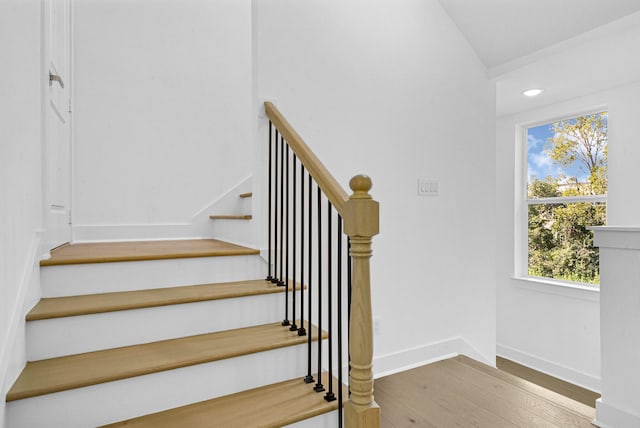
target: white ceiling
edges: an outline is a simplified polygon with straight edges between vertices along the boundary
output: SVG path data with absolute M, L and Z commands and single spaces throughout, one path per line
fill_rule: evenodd
M 629 16 L 538 52 L 523 59 L 517 66 L 493 76 L 496 86 L 496 116 L 502 116 L 538 108 L 598 92 L 618 86 L 640 81 L 640 11 Z M 544 92 L 540 96 L 529 98 L 520 93 L 527 88 L 543 88 Z
M 511 61 L 530 54 L 640 10 L 640 0 L 439 0 L 444 8 L 490 71 Z
M 487 68 L 488 76 L 496 82 L 496 116 L 503 116 L 538 108 L 586 95 L 624 84 L 640 81 L 640 0 L 439 0 Z M 521 92 L 530 88 L 544 88 L 540 96 L 532 98 L 524 97 Z

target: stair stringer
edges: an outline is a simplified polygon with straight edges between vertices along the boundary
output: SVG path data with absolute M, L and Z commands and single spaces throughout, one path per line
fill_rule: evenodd
M 259 240 L 256 225 L 256 220 L 213 220 L 208 217 L 212 215 L 254 215 L 252 198 L 242 198 L 238 195 L 245 193 L 253 192 L 253 176 L 248 176 L 195 214 L 191 220 L 194 236 L 206 236 L 249 247 L 257 248 Z

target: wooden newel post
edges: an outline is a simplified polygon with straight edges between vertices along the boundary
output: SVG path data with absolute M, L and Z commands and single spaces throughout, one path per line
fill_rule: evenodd
M 372 365 L 373 351 L 373 339 L 370 277 L 371 237 L 379 233 L 379 203 L 373 200 L 369 192 L 372 186 L 371 178 L 359 174 L 351 179 L 350 184 L 353 193 L 344 206 L 344 223 L 345 233 L 351 238 L 351 252 L 353 267 L 349 350 L 350 354 L 350 399 L 345 405 L 345 424 L 347 428 L 380 428 L 380 407 L 374 402 Z

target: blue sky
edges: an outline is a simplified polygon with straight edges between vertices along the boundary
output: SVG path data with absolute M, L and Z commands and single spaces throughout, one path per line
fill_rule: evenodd
M 543 180 L 548 176 L 555 178 L 563 174 L 567 177 L 577 177 L 580 182 L 587 181 L 587 174 L 581 170 L 579 162 L 574 162 L 574 164 L 565 167 L 556 163 L 545 154 L 544 148 L 548 138 L 553 137 L 553 124 L 547 124 L 534 127 L 528 129 L 527 137 L 528 159 L 528 178 L 529 182 L 535 178 Z

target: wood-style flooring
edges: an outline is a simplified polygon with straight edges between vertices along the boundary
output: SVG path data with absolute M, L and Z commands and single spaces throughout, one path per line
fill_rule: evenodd
M 509 360 L 501 357 L 497 357 L 496 362 L 497 368 L 511 374 L 568 397 L 594 408 L 596 400 L 600 398 L 600 394 L 578 386 L 569 383 Z
M 481 428 L 524 428 L 533 427 L 566 428 L 570 427 L 593 428 L 592 422 L 596 411 L 588 406 L 494 368 L 490 367 L 464 356 L 459 356 L 375 380 L 375 397 L 382 410 L 382 428 L 425 427 L 430 428 L 476 427 Z

